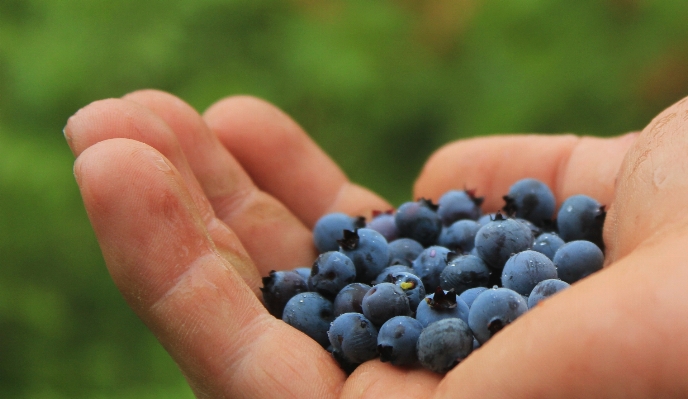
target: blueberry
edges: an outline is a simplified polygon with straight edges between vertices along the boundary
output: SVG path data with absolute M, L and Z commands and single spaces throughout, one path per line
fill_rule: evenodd
M 474 191 L 468 190 L 451 190 L 442 195 L 438 201 L 438 210 L 437 212 L 445 226 L 449 226 L 456 221 L 464 219 L 477 220 L 481 215 L 481 208 L 484 198 L 475 196 Z
M 487 286 L 492 272 L 481 258 L 473 255 L 463 255 L 455 258 L 449 262 L 440 275 L 440 285 L 442 289 L 447 290 L 453 289 L 458 294 L 462 294 L 466 289 L 482 286 Z
M 604 261 L 604 256 L 601 249 L 592 242 L 584 240 L 576 240 L 567 243 L 561 246 L 554 255 L 553 261 L 558 270 L 559 278 L 567 283 L 571 284 L 593 273 L 602 269 Z
M 389 276 L 393 274 L 398 272 L 413 273 L 413 269 L 408 266 L 397 264 L 398 265 L 387 266 L 372 282 L 372 286 L 383 282 L 387 282 Z
M 272 270 L 267 277 L 262 278 L 263 285 L 260 289 L 262 293 L 265 305 L 269 312 L 277 318 L 281 318 L 286 303 L 296 294 L 309 291 L 306 280 L 299 274 L 293 271 L 276 271 Z
M 476 251 L 489 267 L 500 271 L 511 254 L 520 252 L 531 248 L 533 239 L 529 229 L 516 220 L 510 218 L 506 219 L 498 213 L 494 220 L 482 226 L 476 235 L 475 242 Z
M 327 333 L 333 318 L 333 303 L 316 292 L 305 292 L 297 294 L 290 299 L 285 306 L 282 318 L 286 323 L 303 332 L 325 348 L 329 346 Z
M 442 225 L 441 219 L 437 213 L 437 206 L 433 204 L 430 200 L 421 199 L 416 202 L 408 202 L 403 204 L 399 207 L 395 216 L 395 221 L 398 231 L 400 237 L 407 237 L 415 240 L 425 247 L 435 244 L 441 231 Z
M 407 316 L 411 314 L 411 311 L 408 298 L 402 289 L 394 284 L 390 283 L 382 283 L 372 287 L 364 296 L 361 304 L 363 313 L 370 321 L 379 326 L 394 316 Z
M 548 279 L 542 281 L 535 286 L 529 296 L 528 301 L 528 306 L 530 310 L 537 305 L 541 301 L 570 286 L 569 284 L 561 280 L 557 279 Z
M 333 306 L 334 310 L 334 316 L 336 317 L 344 313 L 354 312 L 363 313 L 361 305 L 362 299 L 371 287 L 371 286 L 361 283 L 352 283 L 341 289 L 335 298 Z
M 518 253 L 510 257 L 506 262 L 501 276 L 502 286 L 513 290 L 522 295 L 529 295 L 533 289 L 540 281 L 557 278 L 557 269 L 552 261 L 545 255 L 539 252 L 531 250 L 527 250 Z
M 356 282 L 370 283 L 377 277 L 388 264 L 389 255 L 388 250 L 388 245 L 386 239 L 377 231 L 365 228 L 362 228 L 355 231 L 344 230 L 344 238 L 338 241 L 341 252 L 352 260 L 356 269 Z
M 444 247 L 438 246 L 432 246 L 425 249 L 412 264 L 413 271 L 416 276 L 420 277 L 427 291 L 431 291 L 440 286 L 440 274 L 451 260 L 458 256 L 456 253 Z
M 309 291 L 315 291 L 328 298 L 333 299 L 342 288 L 353 282 L 356 276 L 356 269 L 352 261 L 345 255 L 339 252 L 333 251 L 328 251 L 318 256 L 311 269 L 311 274 L 308 281 Z
M 602 229 L 606 214 L 604 207 L 594 199 L 585 195 L 575 195 L 566 199 L 559 210 L 557 217 L 557 224 L 560 237 L 566 242 L 577 240 L 586 240 L 594 243 L 604 250 L 602 235 Z
M 527 311 L 528 307 L 527 303 L 519 293 L 507 288 L 498 288 L 494 287 L 479 294 L 475 299 L 470 309 L 468 319 L 468 324 L 476 339 L 482 344 L 488 341 L 491 337 Z
M 467 304 L 469 308 L 471 307 L 473 302 L 478 295 L 488 289 L 485 287 L 474 287 L 476 288 L 471 288 L 466 290 L 459 295 L 460 299 L 461 299 Z
M 530 231 L 532 237 L 530 238 L 534 241 L 535 237 L 539 236 L 542 232 L 542 230 L 534 224 L 531 222 L 525 219 L 517 218 L 513 218 L 517 221 L 518 221 L 526 228 Z
M 508 214 L 512 214 L 517 218 L 525 219 L 540 227 L 552 218 L 555 210 L 556 202 L 554 194 L 546 184 L 538 180 L 531 178 L 527 178 L 518 181 L 511 186 L 507 195 L 503 197 L 506 203 L 503 210 Z
M 373 211 L 373 218 L 367 223 L 365 227 L 376 231 L 383 235 L 388 242 L 392 241 L 398 238 L 398 233 L 395 221 L 395 217 L 391 211 L 385 212 Z
M 424 300 L 420 302 L 416 311 L 416 318 L 423 326 L 427 326 L 439 320 L 447 318 L 459 318 L 467 322 L 469 313 L 469 308 L 462 299 L 452 291 L 443 291 L 439 286 L 435 293 L 428 295 Z
M 468 356 L 473 351 L 473 336 L 468 326 L 463 320 L 454 318 L 441 320 L 427 326 L 420 334 L 417 344 L 417 352 L 418 358 L 422 366 L 436 373 L 444 373 L 449 371 Z
M 343 231 L 348 229 L 352 231 L 365 225 L 365 219 L 361 217 L 354 217 L 341 213 L 330 213 L 321 217 L 316 223 L 313 229 L 313 235 L 314 243 L 319 253 L 330 251 L 335 251 L 339 249 L 339 245 L 337 241 L 343 238 Z
M 382 362 L 389 362 L 394 365 L 405 366 L 414 365 L 418 360 L 416 351 L 418 339 L 424 327 L 416 319 L 406 316 L 395 316 L 387 321 L 380 327 L 377 339 L 378 346 L 377 347 Z
M 473 351 L 477 350 L 476 349 L 480 348 L 481 344 L 480 343 L 477 339 L 473 338 Z
M 293 271 L 297 273 L 307 282 L 310 276 L 311 272 L 311 268 L 309 267 L 300 267 L 293 270 Z
M 336 318 L 332 323 L 327 334 L 333 349 L 332 353 L 342 366 L 356 365 L 377 357 L 377 340 L 378 332 L 374 325 L 364 315 L 357 313 L 344 313 Z
M 401 288 L 408 298 L 411 311 L 415 313 L 416 309 L 421 301 L 425 298 L 426 293 L 424 285 L 419 277 L 412 273 L 404 272 L 396 272 L 391 274 L 387 277 L 386 281 L 394 284 Z
M 389 257 L 389 265 L 402 265 L 411 266 L 413 262 L 420 254 L 424 249 L 422 245 L 413 239 L 407 238 L 400 238 L 388 243 Z
M 545 254 L 549 259 L 553 259 L 555 252 L 564 244 L 564 240 L 554 233 L 541 233 L 535 240 L 532 249 L 538 252 Z
M 467 253 L 474 248 L 475 238 L 476 235 L 481 226 L 476 221 L 463 219 L 455 222 L 449 226 L 442 229 L 442 231 L 438 240 L 438 244 L 445 247 L 460 253 Z

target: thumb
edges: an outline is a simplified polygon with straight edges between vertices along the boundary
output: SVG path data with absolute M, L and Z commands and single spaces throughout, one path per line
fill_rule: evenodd
M 648 243 L 653 240 L 663 239 L 667 234 L 674 235 L 688 226 L 688 215 L 685 211 L 685 198 L 688 198 L 688 106 L 688 96 L 664 111 L 653 120 L 642 132 L 626 154 L 616 181 L 615 198 L 607 216 L 604 236 L 607 247 L 607 264 L 627 255 L 643 243 Z

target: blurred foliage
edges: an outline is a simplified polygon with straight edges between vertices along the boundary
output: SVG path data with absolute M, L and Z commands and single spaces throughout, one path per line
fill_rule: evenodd
M 643 128 L 655 114 L 688 93 L 688 2 L 637 0 L 524 1 L 470 0 L 326 0 L 224 0 L 112 1 L 96 0 L 1 0 L 0 7 L 0 249 L 4 261 L 0 273 L 0 398 L 188 398 L 193 396 L 173 362 L 123 302 L 107 274 L 70 170 L 73 159 L 59 132 L 70 115 L 89 102 L 146 87 L 165 89 L 187 100 L 200 111 L 225 95 L 250 94 L 265 98 L 291 114 L 355 181 L 376 190 L 397 205 L 410 198 L 410 186 L 427 156 L 440 145 L 462 137 L 509 132 L 572 132 L 605 136 Z

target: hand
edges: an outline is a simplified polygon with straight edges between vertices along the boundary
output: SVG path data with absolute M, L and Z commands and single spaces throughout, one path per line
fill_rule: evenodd
M 637 138 L 633 135 L 608 140 L 572 137 L 500 137 L 470 140 L 447 146 L 430 159 L 416 186 L 415 195 L 436 198 L 446 189 L 467 186 L 486 196 L 486 212 L 500 207 L 500 197 L 514 180 L 531 175 L 553 186 L 559 202 L 573 193 L 586 193 L 611 206 L 605 233 L 610 266 L 528 313 L 442 378 L 427 371 L 398 369 L 375 360 L 362 365 L 347 379 L 324 349 L 302 334 L 268 315 L 258 300 L 260 279 L 268 270 L 310 265 L 314 258 L 309 229 L 324 212 L 341 211 L 355 215 L 390 206 L 375 195 L 346 181 L 346 177 L 293 122 L 272 106 L 251 98 L 231 98 L 217 103 L 201 117 L 179 99 L 156 91 L 135 92 L 120 100 L 106 100 L 88 105 L 71 118 L 64 132 L 77 159 L 74 170 L 89 215 L 113 279 L 132 308 L 151 329 L 178 364 L 198 397 L 297 398 L 358 397 L 531 397 L 685 396 L 688 390 L 682 378 L 686 368 L 687 296 L 680 282 L 688 276 L 680 246 L 687 239 L 680 204 L 686 189 L 684 135 L 688 103 L 678 104 L 661 115 Z M 619 170 L 618 187 L 613 185 Z

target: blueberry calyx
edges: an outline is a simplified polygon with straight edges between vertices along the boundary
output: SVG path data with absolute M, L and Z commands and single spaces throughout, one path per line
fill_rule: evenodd
M 453 251 L 449 251 L 446 255 L 446 263 L 450 263 L 453 260 L 460 256 L 458 252 Z M 460 248 L 457 250 L 460 251 Z
M 377 210 L 373 210 L 372 213 L 372 217 L 374 218 L 380 215 L 386 214 L 389 215 L 393 215 L 394 211 L 393 209 L 390 209 L 385 211 Z
M 491 218 L 492 221 L 497 221 L 506 220 L 506 219 L 502 214 L 500 211 L 497 211 L 494 217 L 495 218 Z
M 366 225 L 365 217 L 361 216 L 357 216 L 359 217 L 356 217 L 353 224 L 356 229 L 360 228 L 364 228 Z
M 380 354 L 380 360 L 383 362 L 391 362 L 395 360 L 393 354 L 393 347 L 389 345 L 378 345 L 377 349 L 379 354 Z
M 505 204 L 502 208 L 502 210 L 506 215 L 511 217 L 515 215 L 518 209 L 517 208 L 516 202 L 514 198 L 508 195 L 505 195 L 502 197 L 505 202 Z
M 357 231 L 343 230 L 343 238 L 336 241 L 343 249 L 348 250 L 353 250 L 357 248 L 360 240 L 359 236 Z
M 485 197 L 478 197 L 475 195 L 476 191 L 476 189 L 464 189 L 464 191 L 475 205 L 479 207 L 483 204 Z
M 426 207 L 436 212 L 437 211 L 439 207 L 438 205 L 433 203 L 431 199 L 428 199 L 421 197 L 418 201 L 421 205 Z
M 270 290 L 271 287 L 274 283 L 274 276 L 276 272 L 276 270 L 271 270 L 268 276 L 262 278 L 263 287 L 259 287 L 262 292 L 266 292 Z
M 490 337 L 494 336 L 495 334 L 504 328 L 507 324 L 506 324 L 499 318 L 495 318 L 488 323 L 487 328 L 490 333 Z
M 443 310 L 456 308 L 457 304 L 456 300 L 457 296 L 455 293 L 454 289 L 450 289 L 445 295 L 445 291 L 441 287 L 437 287 L 435 292 L 432 298 L 425 298 L 426 301 L 431 308 L 437 310 Z

